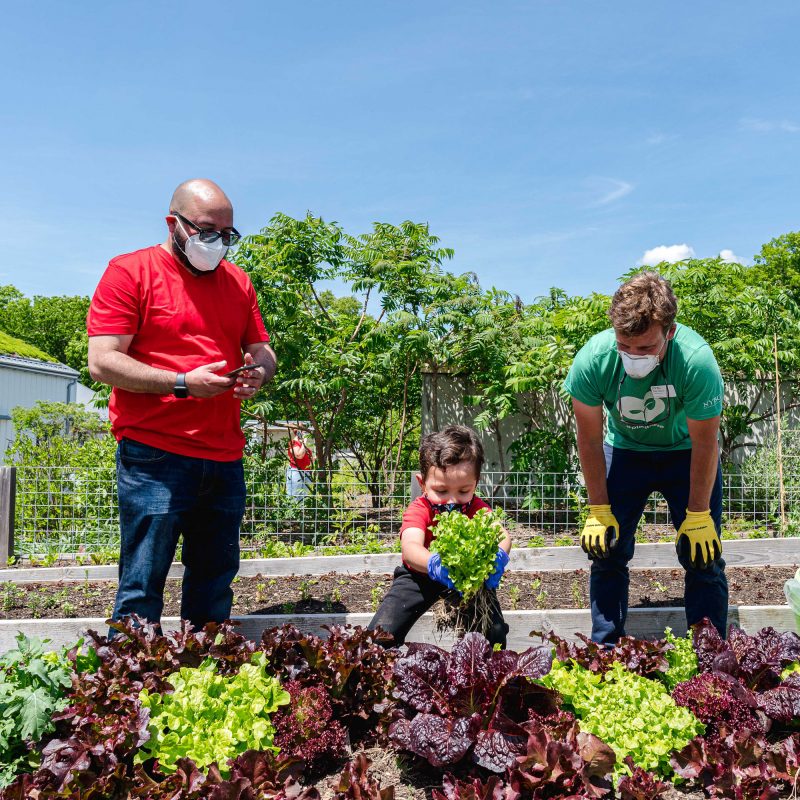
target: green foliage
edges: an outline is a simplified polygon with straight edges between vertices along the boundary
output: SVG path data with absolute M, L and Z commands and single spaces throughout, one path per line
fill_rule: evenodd
M 75 520 L 81 520 L 83 527 L 97 534 L 116 537 L 117 529 L 111 513 L 115 505 L 114 465 L 116 442 L 109 432 L 108 423 L 93 412 L 88 412 L 81 405 L 39 401 L 33 409 L 13 408 L 11 414 L 16 436 L 6 452 L 6 461 L 18 467 L 18 484 L 25 489 L 16 494 L 17 543 L 24 552 L 30 549 L 26 539 L 29 535 L 49 538 L 53 547 L 58 548 L 59 535 L 74 537 Z M 63 551 L 71 546 L 65 541 Z
M 790 232 L 771 240 L 762 246 L 760 253 L 756 255 L 752 272 L 759 283 L 764 284 L 774 283 L 783 287 L 789 291 L 796 300 L 800 300 L 800 232 Z
M 728 511 L 733 514 L 740 513 L 752 520 L 754 513 L 773 527 L 780 529 L 781 518 L 777 434 L 765 438 L 764 443 L 742 462 L 739 468 L 740 479 L 747 491 L 732 494 Z M 800 431 L 785 431 L 782 438 L 782 453 L 784 485 L 788 487 L 797 486 L 800 481 Z M 796 509 L 796 503 L 789 502 L 785 529 L 779 531 L 784 535 L 796 535 L 800 529 L 800 516 Z M 767 535 L 763 529 L 753 533 Z M 762 538 L 752 534 L 750 538 Z
M 248 545 L 248 549 L 243 551 L 241 555 L 243 559 L 254 558 L 252 559 L 271 558 L 290 558 L 306 556 L 312 554 L 315 548 L 310 545 L 306 545 L 301 542 L 294 542 L 288 543 L 271 537 Z
M 79 370 L 84 366 L 84 362 L 74 363 L 68 355 L 68 348 L 73 340 L 85 334 L 85 322 L 90 300 L 84 296 L 36 296 L 32 299 L 26 298 L 19 293 L 15 294 L 6 292 L 7 301 L 3 302 L 0 294 L 0 328 L 8 333 L 33 345 L 61 362 Z M 1 287 L 7 290 L 14 287 Z
M 323 470 L 332 470 L 335 451 L 345 449 L 353 452 L 357 471 L 379 503 L 385 484 L 391 492 L 398 470 L 411 466 L 418 440 L 422 364 L 430 357 L 437 336 L 428 323 L 436 308 L 451 297 L 457 297 L 464 282 L 442 273 L 441 263 L 453 253 L 441 247 L 426 225 L 406 221 L 397 226 L 377 222 L 368 234 L 348 236 L 340 226 L 310 215 L 300 220 L 278 213 L 258 235 L 244 238 L 233 259 L 249 273 L 258 295 L 268 331 L 281 343 L 278 373 L 266 400 L 259 398 L 245 409 L 265 423 L 281 419 L 307 419 L 312 428 L 318 464 Z M 320 288 L 321 282 L 332 280 L 347 284 L 351 297 L 338 298 Z
M 491 511 L 481 508 L 472 519 L 458 512 L 446 512 L 438 515 L 435 530 L 435 537 L 431 543 L 430 551 L 440 554 L 442 562 L 447 568 L 451 580 L 466 602 L 476 595 L 493 571 L 499 543 L 503 539 L 502 524 L 504 515 L 501 509 Z
M 16 356 L 50 362 L 56 361 L 52 357 L 38 348 L 30 344 L 12 336 L 0 330 L 0 354 Z
M 152 694 L 145 689 L 140 694 L 142 705 L 150 710 L 150 739 L 137 754 L 136 760 L 140 763 L 151 757 L 157 757 L 162 771 L 167 774 L 175 772 L 177 759 L 189 757 L 202 768 L 216 762 L 224 778 L 230 773 L 226 762 L 251 749 L 278 752 L 273 743 L 274 731 L 269 715 L 290 701 L 289 694 L 281 688 L 279 681 L 264 671 L 264 654 L 258 653 L 233 676 L 218 675 L 216 662 L 209 658 L 196 668 L 184 667 L 166 679 L 175 688 L 172 694 Z
M 37 743 L 45 734 L 54 730 L 51 715 L 67 706 L 66 691 L 71 685 L 69 664 L 64 656 L 46 652 L 43 641 L 20 634 L 16 636 L 17 647 L 0 656 L 0 788 L 9 784 L 18 773 L 35 769 L 38 764 L 38 752 L 28 749 L 28 743 Z
M 676 637 L 668 627 L 665 631 L 665 638 L 668 643 L 673 645 L 673 649 L 666 652 L 666 657 L 670 667 L 660 678 L 670 692 L 679 683 L 690 679 L 698 673 L 698 662 L 693 643 L 693 634 L 691 628 L 685 637 Z
M 115 444 L 108 423 L 95 413 L 85 410 L 82 405 L 39 400 L 33 408 L 14 407 L 11 414 L 15 430 L 15 438 L 7 452 L 8 461 L 18 466 L 34 465 L 41 466 L 78 466 L 84 463 L 95 464 L 113 459 Z
M 781 681 L 786 680 L 791 674 L 796 673 L 800 673 L 800 661 L 795 662 L 784 669 L 781 674 Z
M 25 295 L 12 285 L 8 284 L 9 285 L 0 285 L 0 311 L 3 311 L 10 302 L 22 299 Z
M 695 736 L 704 731 L 704 726 L 687 709 L 677 706 L 662 683 L 636 675 L 616 661 L 605 674 L 594 673 L 575 663 L 565 664 L 555 660 L 551 672 L 539 682 L 560 692 L 566 709 L 573 711 L 580 720 L 581 729 L 597 736 L 612 748 L 617 756 L 617 771 L 630 774 L 630 769 L 623 760 L 630 755 L 638 766 L 664 776 L 671 775 L 670 754 L 675 750 L 680 750 Z

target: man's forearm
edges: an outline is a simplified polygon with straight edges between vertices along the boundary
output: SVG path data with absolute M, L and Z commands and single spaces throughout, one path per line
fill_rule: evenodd
M 688 504 L 688 511 L 705 511 L 709 509 L 711 492 L 716 478 L 719 456 L 717 442 L 711 443 L 693 444 L 692 450 L 690 472 L 690 488 Z
M 602 441 L 589 441 L 578 435 L 578 446 L 580 462 L 590 504 L 599 505 L 604 505 L 609 503 L 607 487 L 605 456 Z
M 122 352 L 106 352 L 92 370 L 92 377 L 100 382 L 135 393 L 149 393 L 163 395 L 171 395 L 176 379 L 176 372 L 155 368 L 142 363 Z

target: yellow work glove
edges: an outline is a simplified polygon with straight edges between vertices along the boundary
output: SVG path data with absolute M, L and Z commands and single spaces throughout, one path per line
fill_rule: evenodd
M 612 512 L 610 505 L 595 505 L 589 504 L 589 515 L 585 523 L 580 540 L 582 549 L 591 557 L 598 558 L 606 558 L 609 554 L 609 550 L 617 544 L 619 537 L 619 523 Z
M 688 554 L 694 568 L 703 568 L 721 556 L 722 546 L 713 520 L 709 511 L 693 512 L 687 510 L 686 517 L 679 529 L 675 540 L 676 550 L 680 557 L 682 548 L 688 547 Z

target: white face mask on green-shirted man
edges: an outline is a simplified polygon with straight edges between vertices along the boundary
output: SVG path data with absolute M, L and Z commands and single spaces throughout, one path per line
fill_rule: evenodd
M 620 350 L 619 353 L 621 359 L 626 373 L 629 377 L 636 379 L 645 377 L 651 373 L 657 368 L 660 362 L 661 354 L 666 346 L 669 338 L 665 337 L 664 342 L 658 353 L 649 355 L 633 355 Z

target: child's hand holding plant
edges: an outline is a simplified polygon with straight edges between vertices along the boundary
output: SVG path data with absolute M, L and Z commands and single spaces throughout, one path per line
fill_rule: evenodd
M 438 515 L 435 536 L 429 548 L 433 554 L 428 566 L 429 576 L 447 585 L 441 577 L 446 578 L 462 595 L 464 602 L 471 600 L 485 586 L 489 589 L 496 589 L 510 558 L 498 545 L 505 535 L 502 526 L 504 514 L 501 509 L 490 511 L 481 508 L 472 519 L 458 512 L 445 512 Z M 431 567 L 435 560 L 434 569 L 442 577 L 431 576 Z
M 494 566 L 494 570 L 490 576 L 485 580 L 485 585 L 488 589 L 495 590 L 499 587 L 504 572 L 510 560 L 509 554 L 503 549 L 498 547 Z
M 429 559 L 427 566 L 427 572 L 429 577 L 445 586 L 449 589 L 454 589 L 456 588 L 453 582 L 450 578 L 448 568 L 443 564 L 439 553 L 433 552 Z

